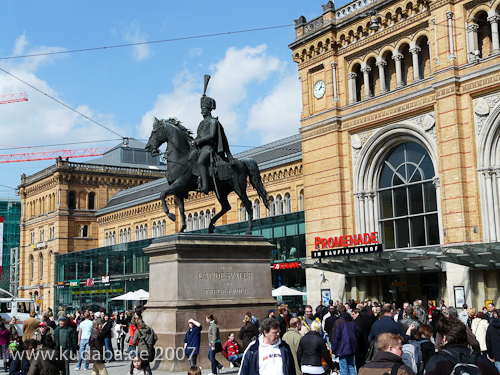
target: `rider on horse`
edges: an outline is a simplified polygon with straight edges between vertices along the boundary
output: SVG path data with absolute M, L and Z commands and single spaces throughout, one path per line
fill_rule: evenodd
M 216 104 L 215 100 L 205 95 L 206 90 L 210 76 L 205 76 L 205 86 L 204 93 L 200 100 L 201 108 L 201 113 L 204 118 L 200 123 L 197 130 L 197 137 L 193 141 L 193 145 L 199 148 L 200 150 L 197 162 L 199 168 L 200 178 L 198 190 L 206 194 L 209 192 L 209 179 L 210 175 L 214 176 L 217 166 L 220 166 L 222 161 L 228 161 L 232 163 L 234 159 L 230 151 L 228 142 L 224 130 L 217 117 L 212 117 L 211 111 L 216 109 Z

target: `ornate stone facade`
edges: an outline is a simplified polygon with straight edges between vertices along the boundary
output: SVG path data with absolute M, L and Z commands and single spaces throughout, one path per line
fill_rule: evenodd
M 429 168 L 436 174 L 428 178 L 435 190 L 437 219 L 433 231 L 439 236 L 419 249 L 434 247 L 445 253 L 466 244 L 485 244 L 479 250 L 492 247 L 488 243 L 500 241 L 500 153 L 498 145 L 500 114 L 500 65 L 498 25 L 499 2 L 459 1 L 455 2 L 392 0 L 383 2 L 353 1 L 339 9 L 323 7 L 323 25 L 308 33 L 310 25 L 304 17 L 296 26 L 296 40 L 290 45 L 302 82 L 302 125 L 306 228 L 308 255 L 315 247 L 315 237 L 339 236 L 377 230 L 385 247 L 391 248 L 386 225 L 388 212 L 384 202 L 383 170 L 392 152 L 399 147 L 418 145 L 430 161 Z M 465 283 L 467 301 L 481 307 L 486 299 L 499 297 L 488 294 L 488 279 L 473 262 L 465 263 L 449 257 L 441 257 L 449 262 L 445 276 L 439 277 L 434 294 L 454 305 L 453 287 Z M 332 298 L 352 298 L 381 297 L 382 285 L 371 288 L 380 281 L 359 275 L 374 274 L 375 270 L 364 270 L 361 260 L 357 269 L 346 257 L 343 270 L 353 271 L 322 276 L 331 281 L 328 285 L 317 282 L 318 271 L 308 269 L 308 294 L 320 295 L 319 287 L 337 290 L 336 284 L 347 285 Z M 409 211 L 394 222 L 409 219 L 408 244 L 402 247 L 396 244 L 392 259 L 395 265 L 398 255 L 416 249 L 410 223 L 414 219 Z M 434 269 L 436 262 L 418 266 L 402 262 L 400 273 Z M 313 97 L 312 88 L 320 80 L 326 83 L 326 94 L 321 98 Z M 499 257 L 495 257 L 486 268 L 498 276 Z M 408 300 L 425 293 L 416 287 L 414 295 L 402 288 Z M 340 270 L 340 266 L 332 261 L 329 270 Z M 403 234 L 394 232 L 395 240 Z M 431 254 L 421 249 L 427 259 Z M 394 298 L 383 293 L 385 300 Z M 312 21 L 316 27 L 319 23 L 317 18 Z M 370 28 L 375 22 L 379 29 Z M 321 66 L 335 69 L 316 69 Z M 467 20 L 466 29 L 461 20 Z

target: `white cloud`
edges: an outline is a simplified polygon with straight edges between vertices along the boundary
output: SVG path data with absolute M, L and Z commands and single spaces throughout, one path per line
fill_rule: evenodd
M 142 43 L 147 41 L 148 34 L 142 32 L 138 21 L 134 20 L 131 24 L 126 27 L 122 28 L 122 36 L 124 40 L 130 43 Z M 134 58 L 141 61 L 151 56 L 152 53 L 149 45 L 145 44 L 134 45 L 132 50 Z
M 138 128 L 139 138 L 147 139 L 150 135 L 154 117 L 161 119 L 176 117 L 188 128 L 196 132 L 197 127 L 202 118 L 200 111 L 200 100 L 203 85 L 201 80 L 195 75 L 186 70 L 177 75 L 174 80 L 174 88 L 173 92 L 166 94 L 160 94 L 153 108 L 144 115 Z
M 110 132 L 87 120 L 81 116 L 11 76 L 0 72 L 0 85 L 2 94 L 8 94 L 26 92 L 28 96 L 28 101 L 1 105 L 0 118 L 0 138 L 3 145 L 30 146 L 48 144 L 68 143 L 80 141 L 92 141 L 115 138 Z M 52 63 L 59 56 L 40 56 L 40 57 L 17 60 L 10 60 L 1 64 L 1 67 L 16 77 L 60 101 L 64 102 L 50 84 L 37 76 L 35 71 L 43 64 Z M 113 118 L 108 115 L 95 113 L 87 105 L 79 104 L 75 109 L 98 122 L 120 133 L 124 130 L 117 131 L 118 127 L 113 124 Z M 24 35 L 16 40 L 14 51 L 18 53 L 27 54 L 37 53 L 41 51 L 60 51 L 62 48 L 42 46 L 26 50 L 29 43 Z M 10 153 L 24 153 L 27 149 L 15 149 Z M 86 148 L 86 144 L 79 147 L 72 146 L 68 148 Z M 8 150 L 3 150 L 1 154 L 8 154 Z M 65 149 L 62 145 L 59 149 Z M 73 103 L 68 106 L 74 107 Z
M 297 134 L 300 126 L 300 114 L 302 106 L 301 99 L 301 90 L 300 83 L 296 74 L 283 78 L 277 85 L 276 85 L 270 95 L 254 103 L 249 113 L 248 126 L 248 130 L 253 131 L 258 131 L 264 144 L 292 135 Z
M 252 108 L 255 119 L 259 115 L 266 115 L 264 110 L 258 110 L 258 106 L 252 105 L 250 91 L 256 84 L 259 91 L 266 90 L 272 78 L 281 74 L 283 63 L 278 59 L 266 54 L 266 45 L 260 45 L 256 47 L 245 47 L 240 49 L 232 47 L 227 50 L 225 56 L 218 62 L 210 65 L 211 78 L 206 94 L 215 99 L 217 107 L 213 112 L 213 116 L 218 116 L 225 130 L 231 144 L 236 144 L 248 125 L 255 122 L 248 122 L 248 108 Z M 159 95 L 152 109 L 144 115 L 138 129 L 140 137 L 148 138 L 152 129 L 153 117 L 161 118 L 176 117 L 182 121 L 185 126 L 195 132 L 199 123 L 202 119 L 200 112 L 200 99 L 203 88 L 203 76 L 185 70 L 176 77 L 173 83 L 175 88 L 169 93 L 163 93 Z M 283 100 L 287 100 L 291 103 L 280 103 L 280 93 L 275 92 L 261 102 L 266 107 L 270 104 L 279 108 L 284 107 L 289 113 L 272 115 L 278 119 L 282 118 L 278 125 L 283 128 L 282 122 L 289 118 L 288 125 L 293 128 L 288 134 L 296 134 L 300 116 L 300 88 L 296 77 L 294 86 L 285 78 L 286 88 L 281 90 L 296 90 L 295 94 L 285 91 Z M 263 136 L 267 138 L 268 134 L 263 131 Z M 290 109 L 292 105 L 296 105 L 296 109 Z

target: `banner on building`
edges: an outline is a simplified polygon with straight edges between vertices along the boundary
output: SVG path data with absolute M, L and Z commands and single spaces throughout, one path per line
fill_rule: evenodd
M 85 286 L 90 287 L 88 286 L 93 286 L 94 284 L 94 279 L 92 278 L 88 278 L 90 279 L 86 279 L 85 284 Z
M 107 284 L 111 283 L 110 282 L 109 275 L 105 275 L 107 276 L 102 276 L 102 283 Z
M 0 217 L 0 276 L 1 278 L 2 268 L 3 250 L 3 237 L 4 231 L 4 218 L 2 217 Z

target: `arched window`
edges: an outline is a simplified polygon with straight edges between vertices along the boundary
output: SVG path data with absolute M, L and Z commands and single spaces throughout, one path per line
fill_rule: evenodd
M 116 231 L 113 231 L 112 236 L 112 245 L 115 245 L 116 243 Z
M 189 214 L 187 218 L 187 229 L 188 231 L 192 231 L 193 229 L 193 221 L 192 214 Z
M 276 199 L 274 202 L 275 210 L 274 208 L 275 215 L 279 215 L 283 214 L 283 203 L 281 195 L 277 194 Z
M 147 239 L 148 237 L 148 225 L 146 224 L 144 225 L 143 234 L 143 239 Z
M 276 215 L 275 214 L 275 207 L 274 200 L 273 196 L 269 196 L 269 206 L 270 208 L 266 210 L 267 217 Z
M 96 193 L 92 192 L 88 194 L 88 209 L 90 210 L 94 210 L 95 208 L 95 194 Z
M 198 230 L 199 228 L 198 214 L 196 211 L 193 216 L 193 230 Z
M 136 226 L 135 233 L 135 241 L 141 240 L 140 239 L 140 231 L 139 226 Z
M 205 215 L 205 228 L 208 228 L 209 227 L 212 216 L 211 215 L 211 211 L 208 209 L 207 208 Z
M 304 189 L 300 190 L 298 198 L 298 211 L 303 211 L 304 209 Z
M 199 215 L 199 223 L 200 223 L 199 225 L 200 229 L 204 229 L 205 227 L 205 219 L 204 215 L 205 216 L 203 211 L 201 211 Z
M 255 219 L 259 219 L 260 217 L 260 203 L 259 199 L 257 199 L 253 202 L 252 206 L 253 218 Z
M 405 248 L 439 244 L 438 213 L 436 191 L 433 181 L 435 174 L 434 167 L 430 155 L 422 146 L 416 143 L 405 143 L 398 146 L 388 154 L 382 165 L 377 193 L 380 206 L 379 224 L 382 241 L 385 249 Z
M 81 237 L 88 237 L 88 226 L 86 225 L 81 225 L 80 228 L 81 233 Z
M 32 254 L 31 253 L 29 258 L 30 264 L 30 277 L 31 281 L 33 280 L 34 276 L 34 258 Z
M 68 208 L 71 209 L 76 209 L 76 192 L 74 191 L 70 191 L 68 197 Z
M 240 222 L 244 221 L 248 221 L 248 214 L 245 208 L 243 203 L 240 203 L 240 206 L 238 212 L 238 218 Z
M 162 234 L 160 235 L 165 236 L 167 234 L 166 231 L 166 220 L 163 220 L 161 226 L 162 226 L 161 231 Z
M 44 263 L 43 260 L 43 256 L 41 253 L 39 256 L 39 279 L 42 280 L 44 275 L 43 272 Z
M 126 242 L 131 242 L 131 230 L 130 226 L 127 230 L 127 235 Z
M 288 213 L 292 212 L 291 202 L 291 198 L 289 193 L 286 193 L 283 200 L 283 213 Z

